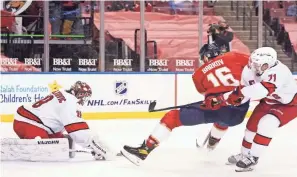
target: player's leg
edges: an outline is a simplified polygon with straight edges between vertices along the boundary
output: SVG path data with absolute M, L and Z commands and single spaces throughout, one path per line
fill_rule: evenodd
M 14 132 L 17 134 L 19 138 L 24 139 L 33 139 L 37 137 L 39 137 L 43 139 L 45 138 L 49 138 L 47 131 L 41 128 L 25 122 L 17 121 L 19 120 L 14 120 L 13 125 Z
M 14 120 L 13 124 L 13 128 L 18 137 L 22 139 L 34 139 L 37 137 L 41 138 L 42 139 L 46 139 L 51 138 L 49 139 L 63 138 L 67 138 L 69 142 L 69 148 L 70 150 L 74 150 L 75 148 L 75 144 L 71 137 L 67 135 L 65 135 L 61 132 L 50 134 L 45 130 L 41 128 L 31 124 L 24 122 L 16 120 Z M 70 151 L 69 154 L 70 158 L 74 158 L 75 157 L 75 153 L 74 151 Z M 20 116 L 22 115 L 16 114 L 14 115 L 16 116 Z
M 66 147 L 70 145 L 65 142 L 66 138 L 60 139 L 51 139 L 50 141 L 47 131 L 41 128 L 25 122 L 14 120 L 13 125 L 13 129 L 20 139 L 16 139 L 8 138 L 1 139 L 2 153 L 2 160 L 15 160 L 38 161 L 63 161 L 68 159 L 69 149 Z
M 207 145 L 207 149 L 212 150 L 214 150 L 220 141 L 227 131 L 228 130 L 228 126 L 221 123 L 214 123 L 210 131 L 210 134 Z
M 62 133 L 64 132 L 56 132 L 58 133 L 50 134 L 49 133 L 49 138 L 63 138 L 66 136 Z
M 258 158 L 265 148 L 267 148 L 273 136 L 273 135 L 280 125 L 280 122 L 278 118 L 273 115 L 269 114 L 267 114 L 261 118 L 258 124 L 258 129 L 253 139 L 253 142 L 251 146 L 250 153 L 248 154 L 244 154 L 242 159 L 237 162 L 236 165 L 237 166 L 236 171 L 249 171 L 253 169 L 252 167 L 257 164 Z
M 209 120 L 205 120 L 204 113 L 206 111 L 199 108 L 200 103 L 197 103 L 197 105 L 193 105 L 190 107 L 182 108 L 179 110 L 172 110 L 165 114 L 149 136 L 143 143 L 140 147 L 136 147 L 136 148 L 128 146 L 124 146 L 124 148 L 122 152 L 124 156 L 125 156 L 131 161 L 136 164 L 138 164 L 141 160 L 145 160 L 149 153 L 154 149 L 161 143 L 167 139 L 170 135 L 173 129 L 174 129 L 181 126 L 191 126 L 206 123 L 210 123 Z M 131 157 L 135 159 L 137 160 L 133 160 L 127 156 L 131 155 L 131 154 L 137 158 Z
M 242 156 L 249 154 L 253 141 L 257 131 L 257 127 L 258 123 L 260 120 L 267 112 L 270 108 L 271 107 L 264 102 L 262 102 L 257 105 L 247 123 L 244 137 L 242 143 L 241 152 L 238 154 L 230 156 L 227 163 L 229 165 L 234 165 L 240 160 L 244 157 Z
M 180 121 L 180 110 L 171 110 L 163 116 L 163 117 L 146 140 L 143 143 L 140 147 L 136 147 L 124 146 L 123 150 L 121 151 L 124 156 L 133 163 L 137 165 L 143 160 L 145 160 L 151 151 L 157 147 L 158 145 L 169 137 L 173 129 L 182 125 Z
M 220 140 L 226 131 L 228 125 L 234 126 L 242 122 L 244 118 L 246 112 L 248 108 L 248 103 L 247 108 L 243 108 L 244 112 L 240 109 L 222 108 L 222 110 L 216 110 L 216 111 L 200 109 L 200 103 L 195 104 L 190 107 L 182 108 L 179 110 L 172 110 L 167 113 L 163 117 L 160 122 L 155 128 L 146 141 L 143 142 L 142 146 L 136 148 L 128 146 L 124 146 L 123 155 L 127 157 L 131 162 L 138 164 L 140 161 L 145 159 L 151 151 L 170 136 L 172 130 L 180 126 L 192 126 L 202 124 L 220 122 L 215 124 L 215 130 L 211 132 L 215 138 Z M 132 155 L 137 156 L 133 160 L 126 156 Z M 212 142 L 213 144 L 217 144 L 217 142 Z
M 230 127 L 235 126 L 241 124 L 243 121 L 247 112 L 249 107 L 249 103 L 246 103 L 242 105 L 235 108 L 236 107 L 224 107 L 220 109 L 218 114 L 212 116 L 216 117 L 216 123 L 214 123 L 212 129 L 211 129 L 207 147 L 209 150 L 213 150 L 218 145 L 220 141 L 227 131 L 229 126 Z M 208 117 L 207 114 L 206 117 Z
M 253 143 L 251 147 L 250 154 L 245 156 L 245 159 L 242 160 L 237 163 L 237 171 L 248 171 L 253 170 L 253 166 L 256 165 L 258 160 L 261 155 L 268 147 L 277 129 L 282 126 L 286 124 L 297 117 L 297 106 L 277 105 L 273 105 L 266 115 L 264 115 L 258 123 L 258 127 L 257 132 L 253 140 Z

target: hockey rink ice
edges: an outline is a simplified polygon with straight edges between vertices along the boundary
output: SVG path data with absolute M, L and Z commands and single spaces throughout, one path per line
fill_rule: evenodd
M 230 129 L 215 151 L 209 153 L 205 150 L 195 148 L 195 141 L 196 137 L 200 138 L 201 143 L 212 125 L 201 125 L 193 127 L 187 127 L 179 128 L 174 131 L 169 139 L 152 152 L 145 162 L 140 166 L 135 166 L 123 157 L 119 157 L 114 161 L 96 161 L 88 154 L 77 154 L 75 158 L 67 162 L 5 162 L 1 162 L 1 177 L 100 177 L 297 177 L 297 119 L 288 125 L 280 129 L 271 143 L 270 147 L 260 159 L 257 168 L 252 172 L 236 173 L 233 166 L 224 165 L 229 155 L 239 152 L 245 128 L 245 123 Z M 88 121 L 90 128 L 97 132 L 102 136 L 119 151 L 123 144 L 136 145 L 142 143 L 152 130 L 158 121 L 158 119 L 149 120 L 145 119 L 118 120 L 114 119 L 112 120 Z M 12 129 L 12 123 L 2 123 L 0 131 L 1 137 L 16 137 Z

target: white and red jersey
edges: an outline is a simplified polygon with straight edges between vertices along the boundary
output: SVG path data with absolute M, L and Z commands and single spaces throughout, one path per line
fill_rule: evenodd
M 264 98 L 264 101 L 268 104 L 280 104 L 297 105 L 297 84 L 291 72 L 288 67 L 279 61 L 278 61 L 276 65 L 265 71 L 261 76 L 257 76 L 248 66 L 245 67 L 242 74 L 241 84 L 245 86 L 250 86 L 248 87 L 244 87 L 240 90 L 245 97 L 255 100 Z
M 66 130 L 73 140 L 77 143 L 81 144 L 82 146 L 86 146 L 89 140 L 90 136 L 90 132 L 89 128 L 87 124 L 81 117 L 81 113 L 77 104 L 78 100 L 75 96 L 62 90 L 57 91 L 53 92 L 49 95 L 31 105 L 26 105 L 19 107 L 15 116 L 15 120 L 25 122 L 34 125 L 43 129 L 47 131 L 49 135 L 61 132 Z

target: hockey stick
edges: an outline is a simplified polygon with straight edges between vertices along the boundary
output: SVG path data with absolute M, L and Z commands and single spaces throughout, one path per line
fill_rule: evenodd
M 202 145 L 199 145 L 197 137 L 196 140 L 196 146 L 197 148 L 201 148 L 205 146 L 211 134 L 211 132 L 210 130 L 204 141 Z
M 78 150 L 74 150 L 70 149 L 70 152 L 82 153 L 86 153 L 91 154 L 93 155 L 92 151 Z M 116 156 L 122 156 L 122 154 L 121 153 L 117 153 Z
M 165 108 L 155 109 L 156 103 L 156 101 L 153 101 L 155 102 L 151 102 L 149 105 L 149 107 L 148 111 L 151 112 L 155 112 L 167 110 L 181 108 L 186 108 L 184 107 L 192 108 L 190 107 L 188 107 L 194 104 L 198 103 L 200 102 L 195 102 L 183 105 L 169 107 Z M 199 148 L 204 147 L 208 140 L 210 136 L 210 130 L 204 141 L 202 145 L 203 146 L 199 145 L 197 137 L 196 140 L 196 147 Z M 191 107 L 193 108 L 195 108 L 195 107 Z
M 78 153 L 85 153 L 92 154 L 92 152 L 91 151 L 79 150 L 75 150 L 71 149 L 68 151 Z
M 183 105 L 175 106 L 167 107 L 165 108 L 155 109 L 157 103 L 155 102 L 157 101 L 154 101 L 150 103 L 149 106 L 148 111 L 151 112 L 156 112 L 168 110 L 172 109 L 183 108 L 188 107 L 192 105 L 201 102 L 199 101 L 200 102 L 195 102 Z

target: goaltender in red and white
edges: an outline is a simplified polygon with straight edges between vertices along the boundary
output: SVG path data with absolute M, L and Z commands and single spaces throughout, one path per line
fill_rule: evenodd
M 18 159 L 23 160 L 63 160 L 67 154 L 67 158 L 74 157 L 73 151 L 75 142 L 85 148 L 90 149 L 95 159 L 112 159 L 114 154 L 102 139 L 96 134 L 91 132 L 87 123 L 81 117 L 81 113 L 78 108 L 83 105 L 88 101 L 92 94 L 92 91 L 89 85 L 78 80 L 69 90 L 57 90 L 40 100 L 31 105 L 23 105 L 18 108 L 14 118 L 13 129 L 20 139 L 6 139 L 1 141 L 2 147 L 2 160 L 14 160 Z M 21 152 L 25 149 L 31 154 L 30 158 Z M 13 155 L 8 151 L 14 150 Z M 68 134 L 62 134 L 66 130 Z M 45 157 L 41 156 L 46 153 Z M 20 148 L 19 152 L 16 148 Z M 58 153 L 62 156 L 57 156 Z

